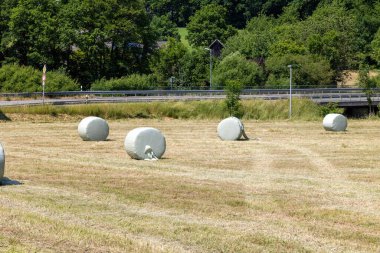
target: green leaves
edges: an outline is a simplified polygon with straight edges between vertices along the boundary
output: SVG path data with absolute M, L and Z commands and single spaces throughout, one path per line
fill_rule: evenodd
M 226 93 L 225 105 L 227 110 L 228 111 L 230 116 L 234 116 L 238 118 L 242 117 L 244 113 L 241 106 L 240 99 L 240 95 L 241 91 L 243 88 L 242 84 L 237 81 L 231 80 L 227 80 L 226 83 L 225 89 Z
M 374 38 L 371 43 L 371 50 L 372 48 L 371 54 L 373 58 L 374 59 L 376 60 L 379 65 L 380 65 L 380 28 L 375 35 Z
M 74 0 L 66 1 L 44 0 L 21 0 L 13 4 L 3 3 L 10 15 L 6 16 L 2 11 L 1 16 L 8 20 L 6 25 L 1 21 L 0 26 L 9 28 L 2 33 L 1 42 L 2 47 L 1 51 L 6 59 L 18 59 L 18 64 L 39 67 L 47 63 L 51 68 L 56 69 L 63 67 L 74 77 L 87 84 L 102 77 L 120 76 L 139 71 L 144 72 L 148 67 L 148 56 L 153 52 L 155 44 L 155 36 L 149 25 L 150 21 L 141 1 L 91 0 Z
M 223 42 L 228 38 L 236 33 L 236 29 L 226 23 L 226 9 L 223 7 L 215 4 L 211 4 L 204 7 L 200 10 L 196 12 L 194 16 L 191 17 L 187 28 L 189 32 L 188 37 L 190 44 L 201 47 L 206 47 L 210 45 L 214 40 L 218 39 Z
M 15 65 L 3 65 L 0 69 L 0 92 L 33 92 L 42 91 L 41 79 L 42 77 L 42 71 L 35 69 L 31 67 L 22 67 Z M 79 90 L 79 85 L 72 79 L 65 74 L 63 70 L 59 70 L 55 71 L 48 71 L 46 79 L 46 92 L 55 91 L 68 91 Z
M 151 62 L 151 66 L 157 78 L 160 82 L 168 82 L 168 79 L 172 77 L 179 78 L 180 70 L 181 66 L 180 61 L 187 51 L 186 47 L 180 42 L 170 37 L 167 43 L 164 48 L 162 48 L 156 56 Z
M 258 64 L 252 61 L 248 61 L 243 55 L 238 52 L 234 52 L 236 53 L 231 54 L 226 57 L 219 63 L 215 69 L 214 73 L 215 79 L 214 83 L 219 87 L 223 87 L 230 81 L 241 83 L 242 87 L 246 87 L 255 88 L 262 87 L 264 83 L 264 77 L 262 69 L 258 65 Z
M 318 86 L 321 87 L 329 87 L 333 82 L 333 72 L 331 69 L 328 61 L 321 57 L 313 55 L 293 55 L 289 54 L 287 55 L 270 57 L 266 62 L 266 66 L 269 76 L 265 87 L 280 88 L 284 88 L 289 86 L 289 70 L 288 65 L 291 64 L 295 66 L 293 70 L 293 86 L 299 88 L 306 88 Z

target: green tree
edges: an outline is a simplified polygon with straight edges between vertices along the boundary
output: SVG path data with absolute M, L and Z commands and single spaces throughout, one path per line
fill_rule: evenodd
M 187 27 L 188 29 L 188 38 L 190 43 L 195 46 L 203 46 L 201 47 L 209 46 L 216 38 L 223 42 L 228 38 L 236 33 L 236 29 L 226 23 L 226 16 L 227 12 L 225 8 L 219 5 L 211 4 L 205 6 L 200 10 L 195 13 L 190 19 L 190 21 Z
M 186 54 L 187 50 L 185 46 L 180 42 L 170 37 L 167 43 L 164 48 L 161 49 L 158 53 L 152 60 L 151 64 L 151 68 L 158 81 L 166 84 L 171 77 L 175 77 L 177 81 L 180 80 L 181 61 L 182 57 Z
M 253 17 L 263 13 L 262 9 L 263 5 L 263 1 L 241 0 L 238 1 L 234 0 L 210 0 L 205 2 L 201 5 L 203 6 L 207 4 L 214 3 L 222 6 L 227 9 L 227 22 L 235 27 L 240 29 L 244 28 L 249 20 Z M 268 16 L 273 13 L 268 13 Z
M 379 20 L 380 12 L 380 2 L 371 0 L 344 0 L 346 1 L 338 0 L 333 0 L 333 2 L 342 5 L 346 9 L 347 13 L 351 14 L 354 18 L 360 32 L 357 34 L 360 47 L 361 54 L 366 54 L 370 49 L 369 44 L 373 39 L 375 34 L 380 26 L 380 18 Z
M 230 116 L 234 116 L 235 117 L 240 118 L 242 117 L 244 113 L 242 110 L 240 100 L 240 95 L 242 88 L 243 90 L 243 85 L 238 81 L 232 80 L 228 80 L 226 83 L 225 89 L 226 93 L 225 105 L 227 110 L 228 111 Z
M 10 13 L 7 32 L 3 34 L 1 43 L 3 52 L 5 52 L 5 57 L 10 58 L 17 59 L 19 64 L 26 65 L 31 65 L 37 67 L 47 64 L 57 69 L 62 64 L 57 33 L 59 22 L 56 17 L 60 7 L 60 2 L 52 0 L 19 0 L 17 5 L 10 9 Z
M 270 45 L 269 52 L 270 56 L 282 56 L 291 54 L 294 55 L 302 55 L 307 54 L 308 51 L 305 45 L 300 44 L 296 41 L 292 40 L 279 40 Z
M 266 87 L 274 87 L 283 88 L 289 86 L 289 70 L 288 65 L 294 65 L 293 78 L 293 85 L 298 88 L 321 87 L 330 87 L 333 83 L 333 72 L 331 69 L 328 61 L 319 56 L 313 55 L 284 55 L 282 56 L 270 56 L 266 62 L 266 66 L 268 74 L 269 75 L 266 83 Z
M 369 110 L 369 114 L 373 114 L 372 109 L 373 104 L 372 97 L 374 94 L 374 88 L 378 87 L 377 86 L 377 84 L 375 80 L 369 77 L 369 67 L 367 66 L 361 66 L 359 73 L 359 85 L 363 90 L 363 91 L 365 94 L 367 99 Z
M 198 0 L 146 0 L 146 7 L 152 14 L 160 16 L 168 16 L 170 20 L 175 23 L 179 26 L 186 26 L 187 23 L 190 16 L 192 16 L 196 10 L 200 8 L 200 4 Z
M 371 43 L 371 47 L 372 51 L 371 52 L 371 56 L 376 60 L 378 65 L 380 65 L 380 30 L 379 28 L 377 32 L 374 37 L 374 38 Z
M 8 32 L 9 34 L 9 23 L 11 12 L 11 11 L 17 4 L 18 0 L 4 0 L 0 1 L 0 63 L 4 61 L 5 59 L 5 55 L 7 54 L 6 49 L 10 47 L 7 44 L 7 40 L 3 40 L 3 38 Z
M 359 34 L 358 26 L 355 20 L 355 16 L 351 14 L 344 8 L 338 5 L 324 5 L 316 10 L 313 15 L 306 19 L 302 24 L 301 30 L 299 35 L 299 39 L 306 42 L 309 52 L 313 54 L 317 54 L 323 56 L 329 60 L 331 66 L 336 72 L 336 77 L 339 78 L 343 70 L 346 70 L 354 67 L 357 63 L 356 54 L 359 48 L 358 32 Z
M 210 87 L 209 80 L 209 55 L 208 51 L 207 51 L 202 48 L 198 48 L 196 49 L 187 51 L 185 55 L 181 58 L 179 62 L 180 66 L 180 79 L 184 86 L 194 87 L 203 89 Z
M 218 86 L 225 86 L 228 81 L 235 81 L 240 83 L 244 87 L 259 87 L 263 85 L 264 81 L 264 76 L 262 70 L 256 62 L 250 61 L 238 52 L 236 52 L 227 56 L 219 63 L 215 69 L 214 74 L 214 83 Z
M 144 72 L 148 71 L 148 58 L 153 52 L 155 45 L 156 38 L 150 27 L 150 21 L 148 16 L 141 1 L 133 1 L 93 0 L 71 0 L 66 4 L 62 10 L 62 20 L 66 21 L 63 27 L 67 28 L 62 35 L 66 45 L 70 45 L 71 51 L 67 66 L 68 70 L 74 77 L 83 78 L 82 81 L 88 84 L 93 81 L 102 78 L 118 77 L 137 72 Z M 89 75 L 84 76 L 76 76 L 84 73 Z
M 262 16 L 251 19 L 247 25 L 247 28 L 241 31 L 234 36 L 230 37 L 226 43 L 226 47 L 223 52 L 224 55 L 228 55 L 234 52 L 239 51 L 241 54 L 250 59 L 265 59 L 269 54 L 269 47 L 274 40 L 274 37 L 271 31 L 277 22 L 272 18 L 260 15 Z
M 169 16 L 165 15 L 163 16 L 153 16 L 150 26 L 153 32 L 156 33 L 156 37 L 160 40 L 166 40 L 170 37 L 174 38 L 179 39 L 179 35 L 177 27 L 168 17 Z

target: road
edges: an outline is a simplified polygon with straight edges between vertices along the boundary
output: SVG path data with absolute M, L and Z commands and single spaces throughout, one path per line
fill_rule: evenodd
M 209 91 L 202 90 L 198 91 L 181 91 L 144 91 L 104 92 L 66 92 L 48 93 L 48 97 L 44 100 L 45 104 L 61 105 L 72 104 L 112 103 L 144 102 L 165 101 L 182 101 L 201 100 L 224 99 L 225 97 L 223 90 Z M 324 104 L 331 102 L 335 102 L 344 106 L 360 106 L 367 105 L 367 99 L 364 93 L 359 89 L 300 89 L 294 91 L 293 98 L 308 98 L 317 103 Z M 43 103 L 42 97 L 40 93 L 17 93 L 13 94 L 0 94 L 3 98 L 0 102 L 0 106 L 12 106 L 39 105 Z M 261 99 L 268 100 L 289 99 L 288 90 L 264 90 L 244 90 L 240 97 L 243 99 Z M 377 105 L 380 101 L 380 93 L 378 90 L 372 97 L 373 103 Z M 25 98 L 19 99 L 23 96 Z

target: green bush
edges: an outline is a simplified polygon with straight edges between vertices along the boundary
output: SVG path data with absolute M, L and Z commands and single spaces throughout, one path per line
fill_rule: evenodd
M 80 85 L 75 81 L 67 75 L 65 73 L 63 69 L 58 69 L 60 70 L 52 71 L 48 71 L 46 74 L 46 80 L 45 91 L 49 92 L 60 91 L 77 91 L 80 89 Z M 38 76 L 42 74 L 38 72 Z
M 320 115 L 324 117 L 325 116 L 328 114 L 332 113 L 336 113 L 341 114 L 345 111 L 344 110 L 343 108 L 339 108 L 337 103 L 331 102 L 325 105 L 322 105 L 319 107 L 320 111 Z
M 288 65 L 293 65 L 293 75 L 292 82 L 295 88 L 322 87 L 330 87 L 334 82 L 334 74 L 328 61 L 320 56 L 312 55 L 291 55 L 278 56 L 270 56 L 266 62 L 266 70 L 269 74 L 268 79 L 266 83 L 266 87 L 288 87 L 289 83 L 289 70 Z
M 236 81 L 241 83 L 243 87 L 258 87 L 262 85 L 264 78 L 262 70 L 257 63 L 247 60 L 240 52 L 236 52 L 227 56 L 219 63 L 215 69 L 214 74 L 215 77 L 214 82 L 216 85 L 224 87 L 228 81 Z
M 0 68 L 0 92 L 37 92 L 42 91 L 42 71 L 35 69 L 31 67 L 27 67 L 15 65 L 5 65 Z M 70 91 L 79 89 L 79 85 L 73 80 L 65 74 L 61 69 L 57 71 L 48 71 L 46 75 L 46 82 L 45 91 Z
M 242 88 L 242 86 L 239 82 L 235 81 L 227 81 L 225 88 L 226 92 L 226 97 L 225 102 L 226 108 L 229 113 L 230 116 L 234 116 L 238 118 L 241 118 L 244 114 L 241 107 L 240 99 L 240 95 Z
M 92 84 L 91 90 L 147 90 L 155 88 L 155 81 L 153 76 L 151 75 L 146 75 L 132 74 L 132 75 L 124 77 L 117 79 L 113 79 L 107 80 L 103 79 L 99 80 Z

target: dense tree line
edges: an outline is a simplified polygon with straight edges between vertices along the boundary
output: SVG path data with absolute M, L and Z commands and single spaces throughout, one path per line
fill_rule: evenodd
M 166 88 L 173 85 L 177 88 L 198 87 L 209 87 L 209 52 L 205 49 L 216 39 L 222 41 L 225 46 L 221 57 L 213 57 L 214 87 L 220 87 L 231 81 L 240 82 L 243 86 L 260 87 L 282 87 L 286 85 L 289 72 L 287 65 L 292 64 L 295 68 L 295 84 L 299 86 L 332 86 L 342 79 L 345 70 L 358 69 L 362 66 L 377 68 L 380 63 L 380 1 L 376 0 L 278 0 L 260 1 L 238 0 L 134 0 L 0 0 L 0 66 L 23 66 L 41 70 L 45 63 L 49 70 L 64 73 L 86 89 L 92 87 L 98 89 Z M 180 39 L 177 27 L 187 27 L 190 47 L 185 46 Z M 4 85 L 0 82 L 0 91 L 5 90 Z M 160 47 L 160 41 L 167 41 Z
M 46 64 L 52 69 L 64 68 L 72 77 L 87 85 L 98 79 L 103 78 L 119 77 L 138 72 L 148 72 L 148 60 L 153 51 L 156 40 L 156 36 L 150 26 L 150 19 L 142 1 L 88 0 L 71 0 L 67 1 L 45 0 L 2 0 L 0 5 L 1 49 L 0 61 L 4 64 L 12 63 L 39 68 Z

